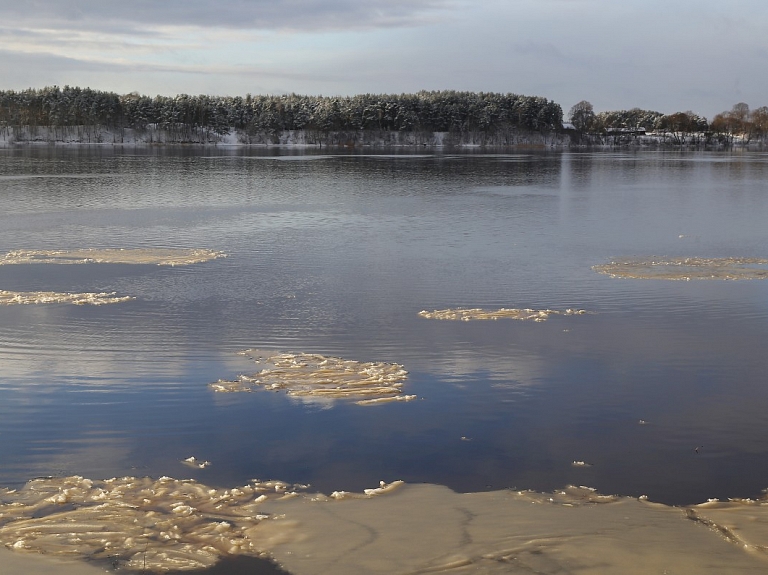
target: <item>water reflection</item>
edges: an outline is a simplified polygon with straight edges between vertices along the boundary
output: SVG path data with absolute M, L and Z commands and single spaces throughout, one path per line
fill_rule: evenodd
M 472 491 L 513 486 L 546 491 L 574 482 L 625 495 L 647 494 L 659 502 L 692 503 L 711 497 L 750 496 L 765 488 L 765 451 L 758 440 L 768 429 L 762 416 L 768 284 L 764 282 L 620 282 L 593 272 L 592 266 L 623 256 L 765 257 L 765 155 L 649 154 L 313 154 L 244 150 L 23 149 L 6 151 L 0 171 L 0 244 L 3 250 L 130 246 L 139 248 L 206 246 L 230 257 L 184 268 L 112 264 L 96 266 L 0 266 L 0 290 L 118 293 L 138 298 L 126 306 L 3 306 L 0 310 L 0 458 L 0 485 L 19 484 L 36 475 L 192 475 L 216 485 L 234 485 L 258 476 L 314 484 L 319 489 L 362 489 L 385 477 L 435 483 Z M 234 352 L 249 348 L 397 362 L 409 372 L 408 391 L 420 399 L 368 410 L 342 404 L 331 410 L 275 392 L 231 397 L 209 392 L 208 384 L 253 368 Z M 597 313 L 542 322 L 431 322 L 416 316 L 421 309 L 586 309 Z M 203 470 L 182 466 L 190 454 L 214 464 Z

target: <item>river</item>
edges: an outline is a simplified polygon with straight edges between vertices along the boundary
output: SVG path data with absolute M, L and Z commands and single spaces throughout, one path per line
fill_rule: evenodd
M 312 492 L 358 491 L 396 480 L 445 486 L 462 493 L 511 489 L 547 492 L 572 484 L 671 505 L 689 505 L 715 498 L 757 498 L 768 485 L 768 353 L 768 281 L 638 279 L 611 277 L 592 268 L 622 258 L 768 258 L 768 155 L 760 153 L 591 152 L 328 152 L 286 149 L 49 147 L 0 148 L 0 255 L 19 250 L 205 249 L 227 256 L 185 265 L 146 263 L 0 264 L 0 289 L 11 292 L 112 293 L 133 299 L 102 305 L 50 303 L 0 305 L 0 486 L 17 489 L 34 477 L 186 477 L 215 487 L 233 487 L 257 478 L 309 485 Z M 245 349 L 262 354 L 313 354 L 352 361 L 399 364 L 407 373 L 401 389 L 413 399 L 372 405 L 257 386 L 248 393 L 217 393 L 208 384 L 259 371 Z M 461 308 L 581 311 L 549 315 L 541 321 L 508 318 L 462 321 L 424 318 L 418 312 Z M 211 465 L 189 466 L 188 457 Z

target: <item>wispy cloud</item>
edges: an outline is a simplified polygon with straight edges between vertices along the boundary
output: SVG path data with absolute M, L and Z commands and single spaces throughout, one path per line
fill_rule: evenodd
M 215 64 L 207 65 L 161 64 L 136 61 L 128 58 L 110 57 L 70 57 L 44 52 L 19 52 L 0 50 L 0 74 L 7 67 L 1 62 L 13 62 L 15 67 L 21 64 L 38 67 L 47 70 L 52 70 L 64 67 L 68 69 L 96 72 L 108 72 L 112 74 L 129 73 L 195 74 L 199 75 L 238 76 L 269 78 L 291 81 L 328 80 L 327 75 L 275 70 L 264 67 L 241 65 L 227 65 Z
M 0 19 L 29 26 L 81 29 L 99 29 L 109 32 L 127 31 L 140 34 L 143 26 L 170 25 L 175 26 L 219 27 L 239 29 L 282 30 L 300 30 L 309 31 L 413 26 L 443 18 L 458 0 L 182 0 L 134 0 L 129 2 L 112 0 L 77 0 L 70 2 L 55 0 L 1 0 L 0 5 Z
M 763 0 L 675 0 L 647 0 L 643 3 L 606 0 L 296 0 L 0 0 L 0 72 L 4 88 L 20 89 L 54 83 L 163 94 L 211 92 L 218 94 L 269 93 L 342 94 L 450 89 L 509 92 L 543 96 L 557 101 L 566 109 L 583 98 L 591 101 L 597 110 L 642 107 L 667 112 L 690 109 L 709 117 L 742 99 L 754 107 L 767 104 L 768 79 L 757 71 L 765 69 L 768 44 L 764 31 L 768 23 L 768 4 Z

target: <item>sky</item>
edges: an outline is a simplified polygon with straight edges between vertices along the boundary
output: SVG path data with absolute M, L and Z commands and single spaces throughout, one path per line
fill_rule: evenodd
M 13 90 L 70 85 L 121 93 L 137 92 L 148 95 L 205 94 L 224 96 L 252 94 L 354 95 L 364 93 L 411 93 L 423 90 L 451 90 L 513 93 L 547 98 L 560 104 L 565 114 L 580 100 L 591 101 L 596 112 L 637 107 L 668 113 L 691 110 L 710 119 L 741 101 L 753 108 L 768 105 L 768 2 L 761 0 L 0 0 L 0 89 Z

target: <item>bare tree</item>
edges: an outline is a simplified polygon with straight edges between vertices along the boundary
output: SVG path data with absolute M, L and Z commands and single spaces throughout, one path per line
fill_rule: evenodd
M 764 140 L 768 135 L 768 107 L 763 106 L 753 110 L 750 114 L 749 119 L 754 131 L 756 137 Z
M 585 100 L 582 100 L 576 104 L 570 109 L 569 118 L 575 129 L 581 132 L 588 132 L 594 124 L 595 115 L 593 107 L 591 103 Z

